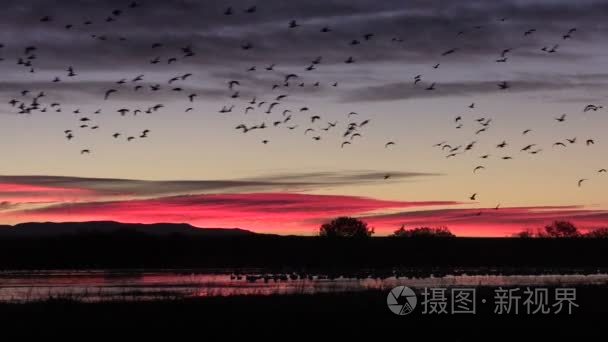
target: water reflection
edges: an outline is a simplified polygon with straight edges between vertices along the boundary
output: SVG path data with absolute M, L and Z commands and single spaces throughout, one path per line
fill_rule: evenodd
M 415 288 L 426 287 L 481 286 L 553 286 L 608 285 L 608 273 L 588 274 L 501 275 L 497 274 L 475 275 L 463 273 L 449 275 L 401 276 L 390 275 L 376 278 L 367 276 L 347 277 L 342 276 L 281 274 L 275 275 L 261 274 L 200 273 L 168 271 L 148 271 L 128 272 L 96 271 L 77 272 L 71 271 L 57 271 L 53 272 L 0 272 L 0 301 L 23 302 L 41 300 L 51 298 L 66 298 L 87 301 L 164 299 L 203 296 L 309 294 L 332 292 L 347 292 L 371 290 L 384 290 L 399 285 L 404 285 Z

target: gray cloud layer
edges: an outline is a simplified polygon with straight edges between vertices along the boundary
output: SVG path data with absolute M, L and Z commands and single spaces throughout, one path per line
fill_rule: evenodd
M 563 42 L 561 36 L 572 27 L 578 27 L 575 37 L 578 42 L 585 42 L 607 33 L 608 27 L 604 22 L 608 9 L 608 3 L 596 1 L 461 1 L 448 3 L 439 0 L 387 1 L 355 0 L 333 1 L 294 1 L 270 0 L 258 3 L 256 14 L 243 13 L 253 2 L 241 0 L 230 1 L 156 0 L 139 0 L 140 7 L 129 9 L 130 0 L 71 0 L 56 2 L 37 0 L 3 2 L 3 11 L 0 15 L 0 42 L 6 46 L 0 50 L 4 61 L 0 62 L 0 70 L 23 70 L 23 82 L 8 82 L 0 85 L 0 91 L 11 94 L 24 88 L 62 92 L 76 92 L 100 97 L 104 90 L 115 84 L 94 78 L 102 72 L 125 72 L 125 78 L 140 73 L 163 73 L 170 75 L 193 71 L 205 86 L 189 85 L 189 90 L 200 93 L 201 98 L 225 98 L 225 75 L 239 76 L 253 86 L 265 88 L 281 80 L 285 73 L 294 72 L 310 75 L 306 82 L 321 79 L 349 56 L 354 56 L 358 63 L 377 63 L 394 62 L 431 64 L 441 60 L 440 54 L 447 49 L 458 47 L 460 51 L 447 57 L 453 63 L 469 63 L 478 59 L 494 59 L 505 47 L 514 48 L 514 54 L 538 59 L 546 57 L 538 48 Z M 345 95 L 347 99 L 379 100 L 386 99 L 451 95 L 495 91 L 494 84 L 479 82 L 467 84 L 445 84 L 435 92 L 421 92 L 392 84 L 373 88 L 370 94 L 357 92 Z M 28 69 L 14 64 L 26 46 L 37 46 L 33 66 L 39 71 L 55 72 L 62 76 L 68 66 L 74 66 L 81 76 L 78 82 L 59 85 L 37 80 L 29 81 Z M 269 78 L 245 75 L 245 68 L 256 64 L 259 69 L 276 62 L 280 73 Z M 562 85 L 525 79 L 520 90 L 536 88 L 555 89 Z M 323 56 L 323 61 L 316 71 L 307 72 L 303 69 L 317 56 Z M 556 54 L 560 59 L 588 58 L 584 51 Z M 190 45 L 197 55 L 184 58 L 180 48 Z M 161 99 L 177 98 L 177 94 L 163 93 L 157 96 Z M 293 18 L 302 26 L 289 30 L 288 24 Z M 523 38 L 523 32 L 536 27 L 537 33 Z M 246 51 L 239 47 L 247 41 L 255 47 Z M 222 14 L 229 5 L 235 13 L 229 17 Z M 165 61 L 176 56 L 180 61 L 169 66 Z M 364 41 L 363 34 L 375 33 L 372 41 Z M 162 62 L 154 66 L 148 62 L 157 56 Z M 333 29 L 330 33 L 318 32 L 324 25 Z M 44 15 L 53 18 L 50 23 L 39 22 Z M 362 43 L 353 47 L 348 43 L 355 38 Z M 91 35 L 108 37 L 105 41 L 93 39 Z M 151 45 L 158 42 L 164 45 L 152 50 Z M 116 8 L 123 12 L 118 16 L 111 15 Z M 130 99 L 139 100 L 138 95 L 124 95 Z M 391 42 L 396 37 L 403 39 L 403 43 Z M 63 28 L 67 23 L 75 26 L 69 30 Z M 82 25 L 87 19 L 93 22 L 90 26 Z M 115 18 L 110 24 L 104 20 L 109 17 Z
M 355 184 L 359 185 L 381 181 L 386 173 L 375 171 L 345 171 L 343 172 L 319 172 L 292 174 L 278 174 L 255 178 L 234 180 L 191 180 L 169 181 L 151 181 L 124 179 L 92 178 L 52 176 L 0 176 L 0 183 L 29 186 L 35 186 L 89 190 L 93 192 L 93 196 L 112 196 L 149 197 L 182 194 L 267 191 L 290 190 L 306 190 L 351 185 Z M 439 176 L 439 174 L 416 172 L 393 172 L 390 178 L 397 181 L 432 176 Z M 32 195 L 31 191 L 24 194 Z M 11 195 L 19 195 L 12 192 Z

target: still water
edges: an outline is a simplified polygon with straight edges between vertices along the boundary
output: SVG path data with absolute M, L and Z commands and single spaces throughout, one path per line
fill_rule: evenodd
M 508 287 L 523 286 L 565 286 L 588 285 L 608 285 L 608 273 L 586 274 L 498 275 L 468 274 L 462 273 L 455 275 L 396 276 L 370 277 L 329 277 L 324 275 L 268 274 L 258 273 L 238 274 L 216 272 L 151 271 L 121 272 L 100 270 L 96 271 L 11 272 L 0 272 L 0 302 L 24 302 L 56 298 L 66 298 L 85 301 L 124 300 L 142 300 L 210 296 L 256 295 L 307 294 L 331 292 L 346 292 L 389 289 L 398 285 L 404 285 L 416 288 L 429 287 L 478 286 Z

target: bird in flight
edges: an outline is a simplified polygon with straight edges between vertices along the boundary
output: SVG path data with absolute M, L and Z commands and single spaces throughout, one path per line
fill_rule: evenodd
M 475 201 L 477 196 L 477 193 L 472 194 L 469 198 L 470 200 Z
M 596 111 L 604 107 L 601 106 L 593 105 L 594 104 L 589 104 L 584 108 L 583 112 L 594 111 Z
M 111 94 L 115 93 L 118 91 L 115 89 L 110 89 L 105 92 L 105 100 L 108 100 Z
M 485 169 L 485 167 L 483 166 L 477 166 L 473 171 L 473 173 L 475 173 L 479 170 Z
M 521 149 L 521 151 L 528 151 L 534 147 L 535 146 L 537 145 L 535 144 L 531 144 L 529 145 L 528 145 Z
M 583 183 L 584 182 L 588 179 L 580 179 L 578 182 L 578 187 L 581 187 Z

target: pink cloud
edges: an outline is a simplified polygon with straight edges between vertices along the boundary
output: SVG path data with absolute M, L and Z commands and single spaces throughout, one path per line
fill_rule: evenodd
M 462 204 L 454 201 L 430 201 L 424 202 L 390 201 L 363 197 L 293 193 L 235 193 L 171 196 L 147 199 L 107 200 L 106 194 L 91 189 L 30 184 L 0 183 L 0 202 L 5 203 L 0 214 L 0 220 L 11 222 L 42 221 L 78 221 L 111 220 L 132 223 L 156 223 L 160 222 L 187 223 L 201 227 L 238 227 L 264 233 L 293 234 L 315 234 L 320 224 L 334 217 L 347 215 L 361 217 L 375 227 L 377 235 L 389 235 L 403 224 L 407 227 L 428 226 L 446 226 L 458 236 L 508 236 L 527 228 L 540 228 L 554 220 L 569 220 L 583 228 L 608 226 L 608 211 L 586 209 L 575 206 L 549 207 L 528 207 L 492 209 L 456 209 L 447 207 Z M 26 208 L 22 203 L 47 204 L 43 207 Z M 432 210 L 422 209 L 435 206 Z
M 410 202 L 380 200 L 360 197 L 287 193 L 255 193 L 251 194 L 217 194 L 167 197 L 147 200 L 140 200 L 62 204 L 11 214 L 22 221 L 71 221 L 112 220 L 124 222 L 150 223 L 163 222 L 188 223 L 202 227 L 240 227 L 260 232 L 288 234 L 313 234 L 320 222 L 337 216 L 366 214 L 389 209 L 453 205 L 458 203 L 449 201 Z

